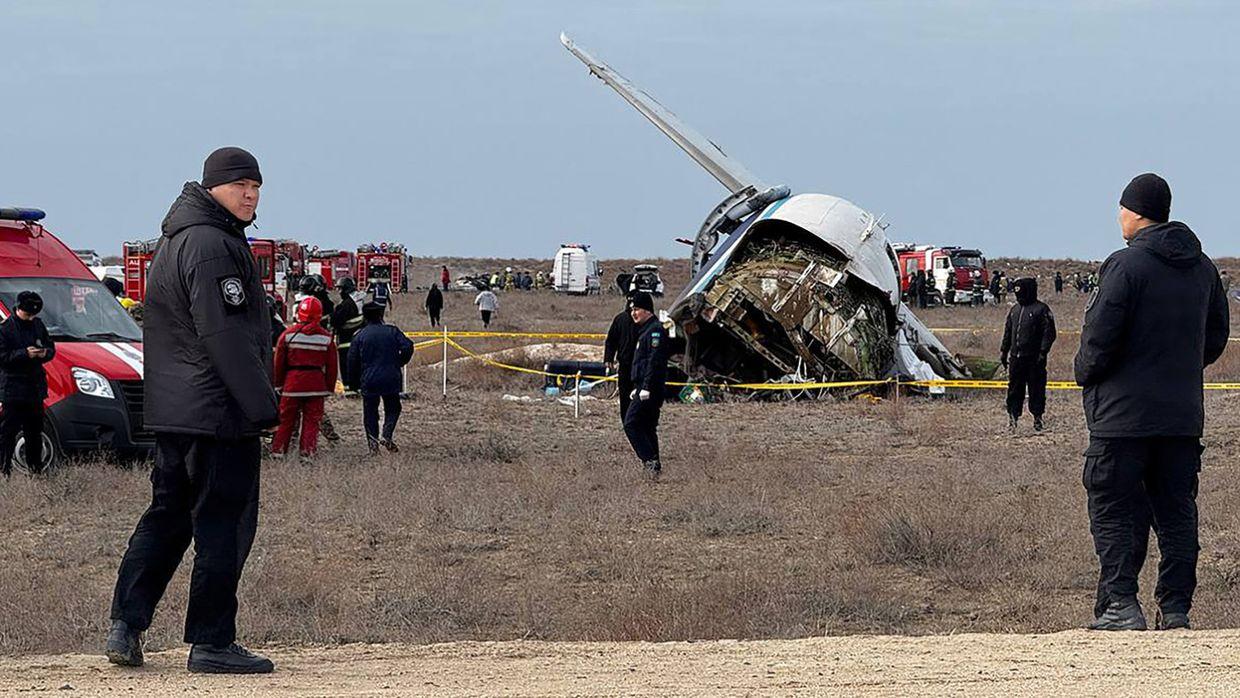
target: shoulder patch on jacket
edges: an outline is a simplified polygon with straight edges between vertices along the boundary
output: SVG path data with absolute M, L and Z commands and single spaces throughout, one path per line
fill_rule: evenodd
M 244 310 L 246 303 L 246 297 L 244 285 L 239 277 L 235 276 L 222 277 L 218 282 L 223 302 L 225 306 L 230 312 Z

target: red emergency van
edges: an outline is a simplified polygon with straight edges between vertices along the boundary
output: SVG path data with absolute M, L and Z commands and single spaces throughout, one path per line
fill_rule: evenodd
M 46 467 L 74 452 L 104 450 L 124 455 L 148 453 L 154 444 L 154 436 L 143 428 L 143 350 L 141 329 L 82 261 L 60 240 L 40 224 L 44 213 L 34 209 L 0 209 L 0 320 L 8 317 L 20 291 L 33 290 L 42 296 L 45 306 L 40 315 L 58 349 L 53 360 L 45 365 L 49 387 L 43 448 Z M 15 463 L 25 468 L 23 443 L 18 439 Z

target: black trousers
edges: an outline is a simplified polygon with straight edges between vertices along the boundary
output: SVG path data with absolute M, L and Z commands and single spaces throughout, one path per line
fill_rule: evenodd
M 617 373 L 617 386 L 619 395 L 620 409 L 620 419 L 622 426 L 627 416 L 630 404 L 632 403 L 631 395 L 633 388 L 632 380 L 627 371 Z
M 489 327 L 492 315 L 492 311 L 485 310 L 481 310 L 480 313 L 481 317 L 484 327 Z
M 662 403 L 661 399 L 652 396 L 651 400 L 633 400 L 625 416 L 624 425 L 624 430 L 638 458 L 644 462 L 660 459 L 657 430 Z
M 384 416 L 382 434 L 382 440 L 391 441 L 400 415 L 403 410 L 399 394 L 390 394 L 388 395 L 363 395 L 363 417 L 364 427 L 369 443 L 374 444 L 380 440 L 379 417 L 379 406 L 382 401 Z
M 0 419 L 0 474 L 9 475 L 15 451 L 18 432 L 22 433 L 24 439 L 25 461 L 30 472 L 37 473 L 42 470 L 43 448 L 42 440 L 44 416 L 44 406 L 41 400 L 34 401 L 3 401 L 3 415 Z
M 1192 437 L 1165 437 L 1110 439 L 1091 437 L 1085 456 L 1083 483 L 1087 491 L 1091 531 L 1100 565 L 1100 585 L 1108 601 L 1137 596 L 1138 590 L 1137 576 L 1144 559 L 1144 550 L 1137 540 L 1148 541 L 1149 525 L 1157 532 L 1161 559 L 1155 596 L 1163 613 L 1188 613 L 1197 582 L 1196 571 L 1199 550 L 1196 500 L 1202 449 L 1199 439 Z M 1146 500 L 1148 504 L 1149 524 L 1142 520 Z
M 259 437 L 229 440 L 178 434 L 157 434 L 155 461 L 151 474 L 152 502 L 137 524 L 121 563 L 110 616 L 142 631 L 149 627 L 154 611 L 191 541 L 195 547 L 184 639 L 188 643 L 224 646 L 236 640 L 237 586 L 255 536 L 258 513 L 261 449 Z
M 1154 524 L 1148 496 L 1143 485 L 1133 507 L 1133 540 L 1132 575 L 1138 579 L 1148 554 L 1149 538 Z M 1094 614 L 1096 619 L 1104 613 L 1110 601 L 1105 582 L 1105 576 L 1100 573 L 1096 593 Z M 1168 594 L 1161 578 L 1155 589 L 1155 598 L 1161 600 Z
M 1045 413 L 1046 399 L 1047 369 L 1045 361 L 1039 361 L 1037 357 L 1012 357 L 1009 364 L 1009 377 L 1007 399 L 1007 410 L 1009 415 L 1018 417 L 1022 414 L 1026 395 L 1028 396 L 1029 412 L 1036 417 L 1040 417 Z
M 428 310 L 429 320 L 432 327 L 438 326 L 440 323 L 440 318 L 441 314 L 439 310 Z

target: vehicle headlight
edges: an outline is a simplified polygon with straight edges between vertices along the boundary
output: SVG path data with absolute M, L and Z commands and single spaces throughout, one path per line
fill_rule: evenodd
M 79 392 L 88 395 L 104 398 L 114 399 L 115 395 L 110 384 L 106 378 L 97 372 L 83 368 L 74 367 L 71 371 L 72 376 Z

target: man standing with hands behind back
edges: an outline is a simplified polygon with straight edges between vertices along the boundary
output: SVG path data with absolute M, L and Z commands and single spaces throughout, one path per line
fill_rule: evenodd
M 1137 540 L 1148 540 L 1148 525 L 1142 511 L 1147 495 L 1161 554 L 1155 597 L 1159 606 L 1158 629 L 1188 629 L 1199 552 L 1197 498 L 1204 420 L 1203 369 L 1221 356 L 1229 339 L 1229 312 L 1215 265 L 1202 251 L 1199 239 L 1183 222 L 1169 221 L 1171 193 L 1168 183 L 1156 174 L 1148 173 L 1134 178 L 1121 194 L 1119 222 L 1127 247 L 1112 254 L 1101 267 L 1098 285 L 1087 306 L 1074 376 L 1083 389 L 1084 411 L 1090 435 L 1083 472 L 1091 530 L 1100 564 L 1099 596 L 1106 608 L 1088 627 L 1095 630 L 1146 630 L 1147 623 L 1138 600 Z
M 112 663 L 137 667 L 143 663 L 141 636 L 190 542 L 195 546 L 184 640 L 192 645 L 188 661 L 189 671 L 213 673 L 267 673 L 274 669 L 270 661 L 236 644 L 237 585 L 256 532 L 259 496 L 260 434 L 278 424 L 276 396 L 272 387 L 271 323 L 261 280 L 244 231 L 254 221 L 262 178 L 256 158 L 244 150 L 230 147 L 216 150 L 205 161 L 201 183 L 188 182 L 163 221 L 161 237 L 149 271 L 144 325 L 146 426 L 157 435 L 151 504 L 140 520 L 121 563 L 113 600 L 106 653 Z
M 37 316 L 43 308 L 42 298 L 35 291 L 21 291 L 16 298 L 16 306 L 12 315 L 0 324 L 0 401 L 3 405 L 3 414 L 0 418 L 0 474 L 9 478 L 18 430 L 23 433 L 25 449 L 25 464 L 32 474 L 40 472 L 43 465 L 42 439 L 43 435 L 44 401 L 49 393 L 44 365 L 55 357 L 55 347 L 44 324 Z

